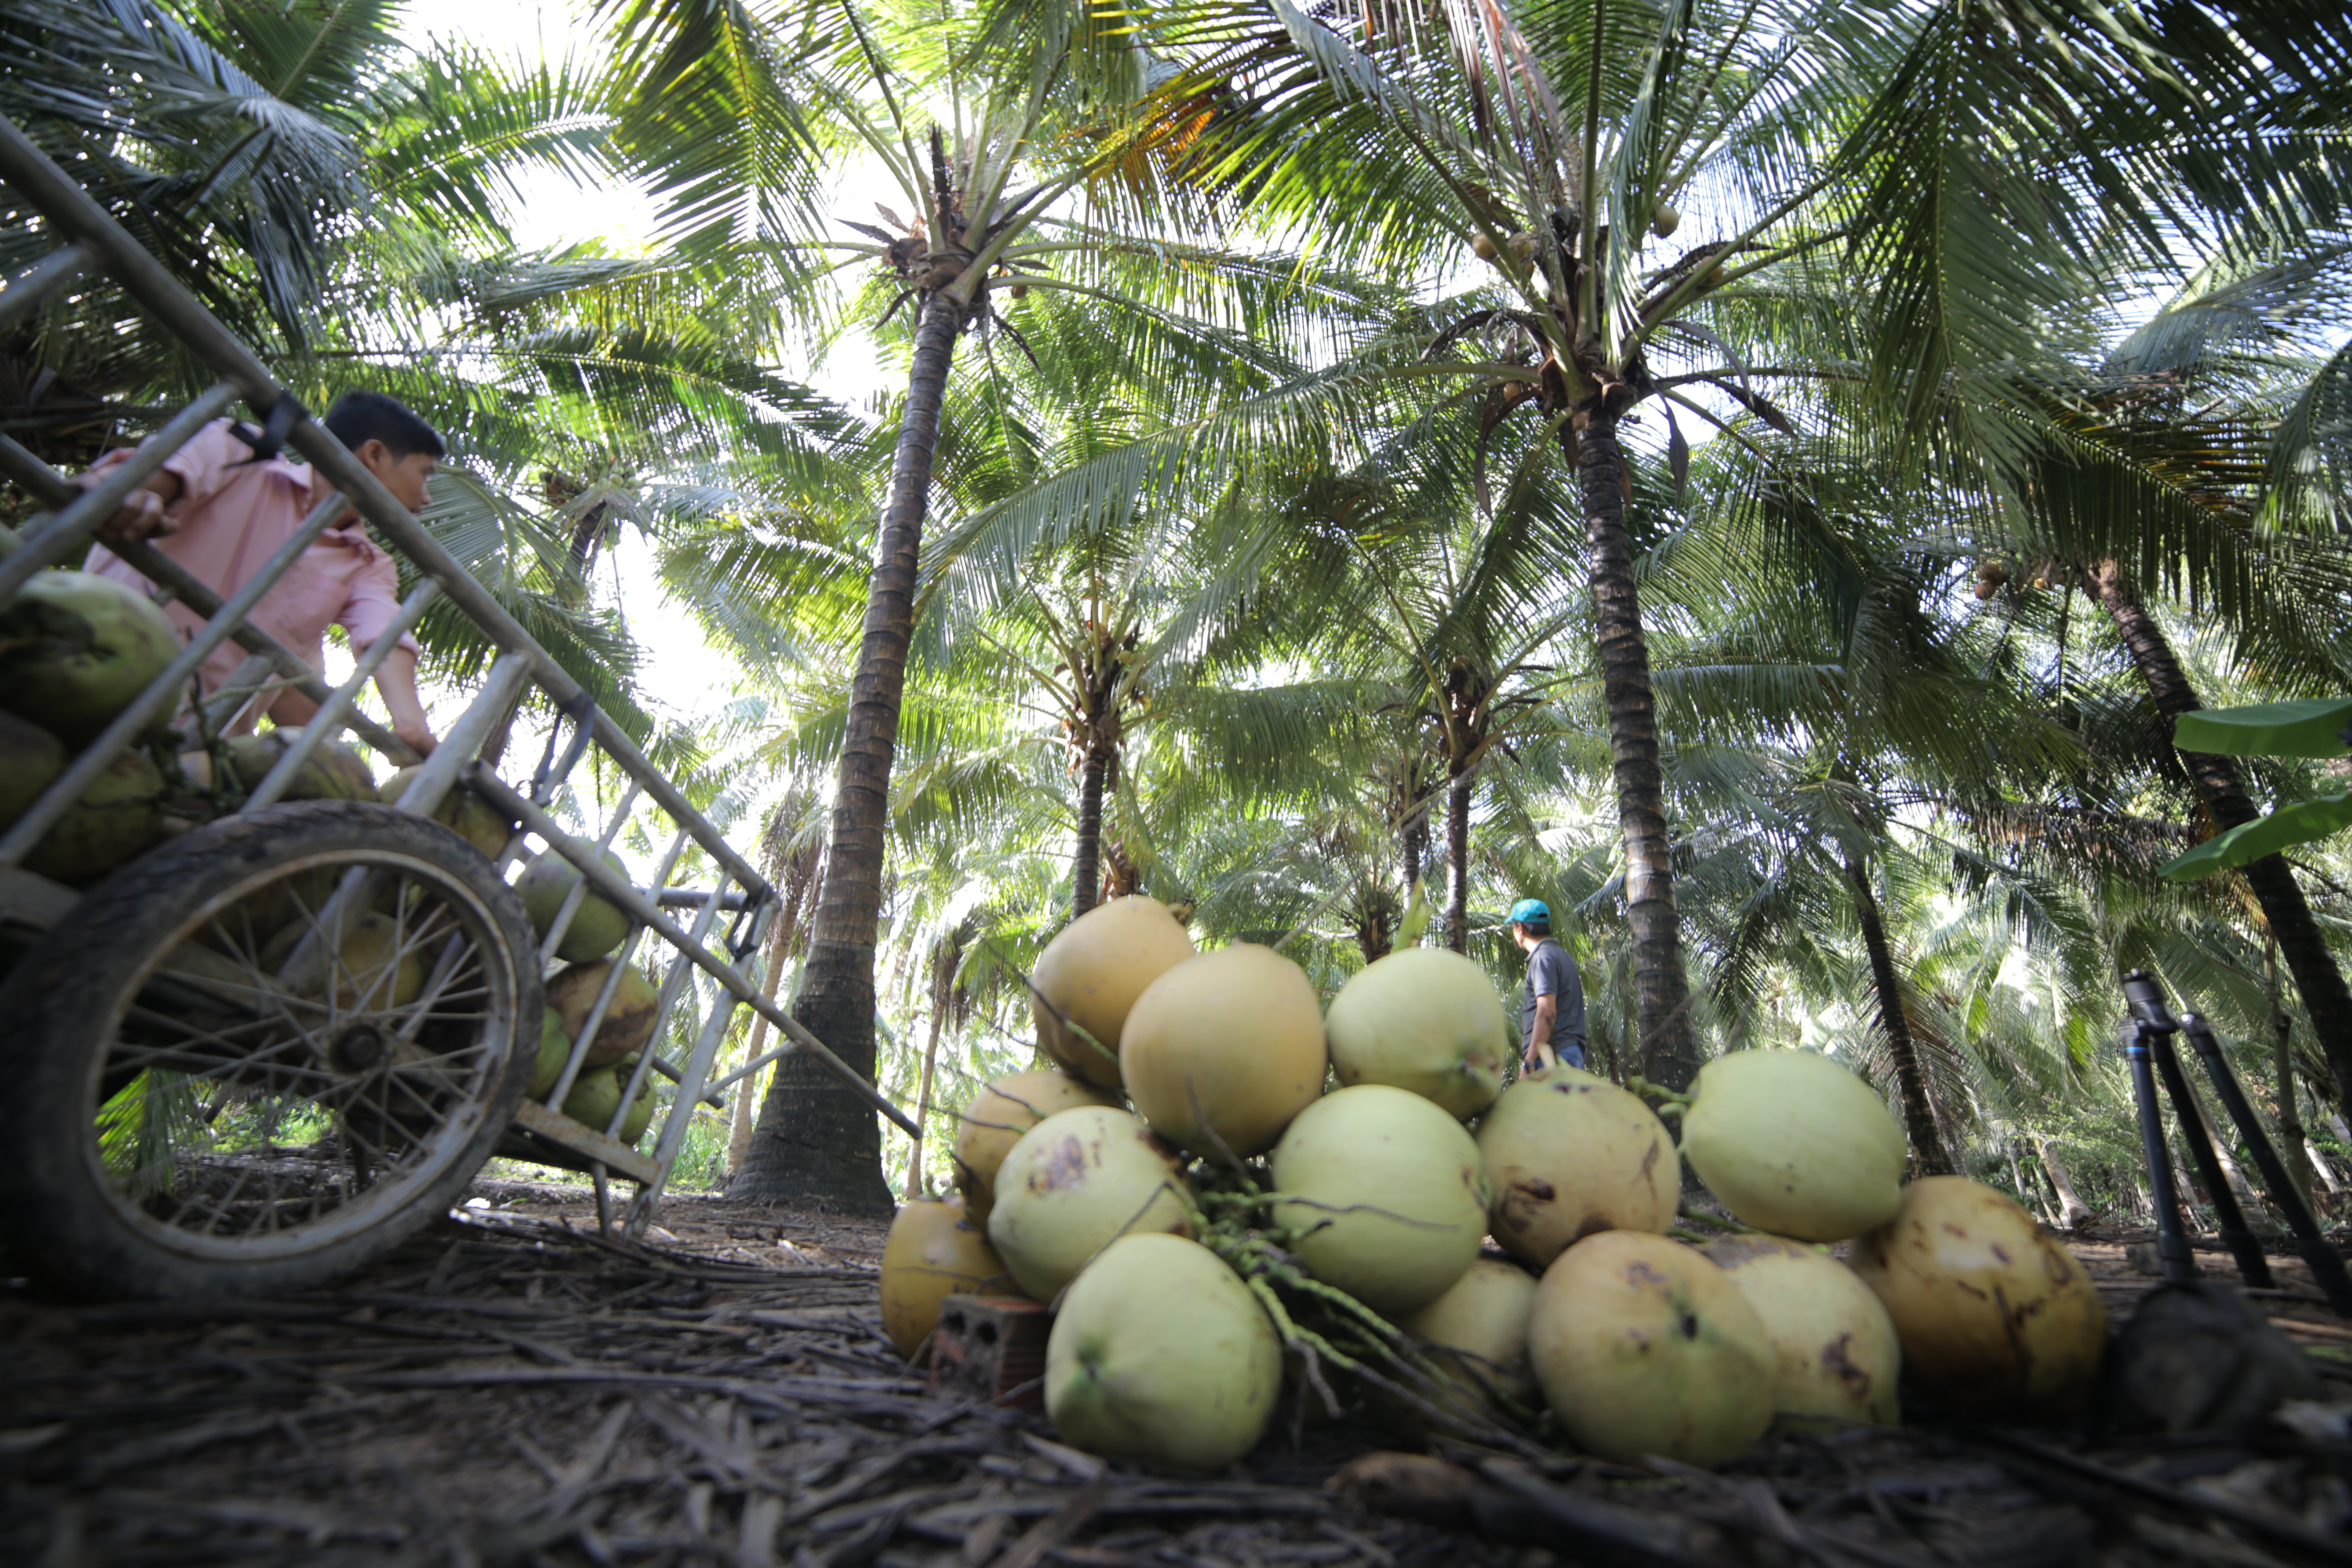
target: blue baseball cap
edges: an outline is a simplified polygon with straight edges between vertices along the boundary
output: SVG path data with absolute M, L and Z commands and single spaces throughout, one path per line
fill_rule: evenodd
M 1507 918 L 1510 923 L 1527 924 L 1538 922 L 1549 924 L 1551 917 L 1548 905 L 1541 900 L 1531 899 L 1523 899 L 1513 905 Z

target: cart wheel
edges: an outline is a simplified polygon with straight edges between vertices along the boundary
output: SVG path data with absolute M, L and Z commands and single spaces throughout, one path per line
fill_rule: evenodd
M 85 1298 L 253 1295 L 317 1288 L 388 1250 L 445 1209 L 484 1163 L 512 1115 L 530 1072 L 544 1005 L 531 931 L 520 905 L 487 859 L 457 835 L 425 818 L 373 804 L 312 800 L 225 819 L 177 838 L 94 889 L 26 955 L 0 994 L 10 1073 L 0 1089 L 0 1232 L 12 1262 L 50 1285 Z

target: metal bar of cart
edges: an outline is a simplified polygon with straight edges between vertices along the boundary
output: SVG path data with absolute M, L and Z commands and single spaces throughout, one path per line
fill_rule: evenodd
M 624 1220 L 624 1235 L 631 1240 L 640 1239 L 665 1189 L 667 1179 L 691 1121 L 691 1104 L 740 1003 L 723 989 L 713 998 L 705 1025 L 688 1058 L 670 1115 L 665 1121 L 653 1157 L 657 1171 L 653 1181 L 641 1186 Z M 683 1102 L 688 1107 L 683 1115 L 677 1107 Z
M 401 639 L 420 619 L 439 594 L 438 584 L 427 579 L 412 591 L 391 623 L 356 662 L 352 674 L 302 727 L 300 740 L 287 749 L 265 777 L 253 787 L 241 810 L 252 811 L 278 802 L 312 755 L 341 728 L 360 690 L 398 647 Z
M 0 287 L 0 335 L 8 332 L 47 296 L 81 275 L 93 261 L 93 254 L 86 246 L 70 243 L 54 250 Z
M 468 785 L 500 809 L 508 811 L 571 859 L 599 891 L 639 921 L 678 947 L 740 1000 L 752 1006 L 815 1058 L 824 1069 L 913 1137 L 920 1131 L 909 1117 L 782 1009 L 766 998 L 732 966 L 687 944 L 685 935 L 654 904 L 625 879 L 588 854 L 586 846 L 568 833 L 554 819 L 499 780 L 478 768 Z

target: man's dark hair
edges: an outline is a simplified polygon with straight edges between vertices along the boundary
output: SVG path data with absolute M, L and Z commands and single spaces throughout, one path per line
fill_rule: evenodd
M 347 448 L 356 452 L 367 440 L 380 440 L 395 460 L 423 453 L 437 459 L 446 457 L 446 446 L 434 427 L 402 403 L 387 395 L 370 391 L 350 391 L 341 396 L 320 421 Z
M 1525 931 L 1533 936 L 1540 938 L 1551 935 L 1551 926 L 1549 921 L 1529 921 L 1517 922 Z

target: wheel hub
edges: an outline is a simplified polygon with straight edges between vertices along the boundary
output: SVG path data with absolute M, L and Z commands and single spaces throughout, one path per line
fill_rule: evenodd
M 373 1024 L 361 1024 L 349 1028 L 336 1039 L 331 1049 L 333 1064 L 343 1071 L 357 1072 L 365 1071 L 381 1064 L 387 1055 L 388 1043 L 383 1032 Z

